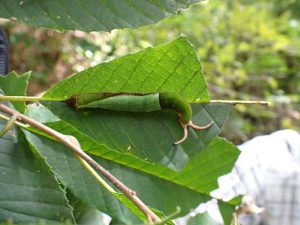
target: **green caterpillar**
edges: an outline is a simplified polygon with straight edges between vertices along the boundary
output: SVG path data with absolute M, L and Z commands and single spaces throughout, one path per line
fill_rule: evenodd
M 178 95 L 175 93 L 168 92 L 143 94 L 137 93 L 124 93 L 95 93 L 81 94 L 75 95 L 65 101 L 65 102 L 74 107 L 81 110 L 90 109 L 106 109 L 119 111 L 136 112 L 148 112 L 160 110 L 164 109 L 168 109 L 176 112 L 179 118 L 179 122 L 183 130 L 183 136 L 180 140 L 175 142 L 176 145 L 181 143 L 186 140 L 188 133 L 186 128 L 190 127 L 197 130 L 203 130 L 209 128 L 213 122 L 201 127 L 194 124 L 191 119 L 192 117 L 192 110 L 190 104 Z

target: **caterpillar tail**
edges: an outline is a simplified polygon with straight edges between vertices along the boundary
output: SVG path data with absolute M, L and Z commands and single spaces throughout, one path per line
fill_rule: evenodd
M 195 125 L 192 121 L 191 119 L 187 124 L 184 124 L 179 118 L 179 123 L 180 125 L 183 129 L 183 137 L 179 140 L 175 142 L 174 141 L 174 145 L 176 145 L 180 144 L 185 141 L 188 135 L 188 127 L 190 127 L 196 130 L 204 130 L 209 128 L 213 123 L 213 121 L 212 121 L 208 124 L 204 126 L 201 126 Z

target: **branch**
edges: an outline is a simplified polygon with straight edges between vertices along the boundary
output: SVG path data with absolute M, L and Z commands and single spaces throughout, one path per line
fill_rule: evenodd
M 34 102 L 45 101 L 60 101 L 62 100 L 46 98 L 42 97 L 26 96 L 10 96 L 0 95 L 0 101 L 24 101 Z M 196 100 L 196 101 L 192 103 L 218 103 L 237 104 L 257 104 L 266 105 L 270 104 L 270 102 L 257 100 L 253 101 L 243 100 L 210 100 L 206 101 Z
M 41 100 L 45 100 L 41 97 L 29 96 L 12 96 L 0 95 L 0 101 L 26 101 L 37 102 Z
M 210 100 L 209 103 L 218 103 L 233 104 L 253 104 L 268 105 L 271 103 L 267 101 L 262 101 L 256 100 L 258 101 L 244 100 Z
M 54 138 L 72 150 L 74 154 L 75 154 L 81 158 L 85 161 L 106 178 L 118 189 L 126 196 L 144 213 L 147 218 L 149 223 L 153 223 L 161 221 L 159 217 L 155 214 L 137 197 L 136 193 L 125 185 L 119 180 L 115 177 L 107 170 L 100 165 L 93 159 L 88 155 L 76 144 L 68 137 L 36 121 L 25 115 L 21 114 L 13 109 L 10 108 L 0 103 L 0 111 L 5 113 L 11 116 L 16 115 L 18 119 L 23 121 L 32 126 L 46 133 Z

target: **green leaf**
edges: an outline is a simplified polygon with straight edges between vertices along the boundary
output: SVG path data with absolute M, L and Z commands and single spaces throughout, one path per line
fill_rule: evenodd
M 46 108 L 41 104 L 30 104 L 28 105 L 27 106 L 28 110 L 27 111 L 28 116 L 34 120 L 38 121 L 41 123 L 54 122 L 59 121 L 59 117 L 58 119 L 51 111 Z
M 63 103 L 50 103 L 46 105 L 56 116 L 72 125 L 78 131 L 111 150 L 131 154 L 142 159 L 152 162 L 158 162 L 175 170 L 181 170 L 190 159 L 196 156 L 218 134 L 232 107 L 228 105 L 217 105 L 213 104 L 203 105 L 197 104 L 193 105 L 193 122 L 202 125 L 214 121 L 214 125 L 205 131 L 197 132 L 189 129 L 189 137 L 181 146 L 173 146 L 174 142 L 182 137 L 182 129 L 178 123 L 176 113 L 165 111 L 149 113 L 132 113 L 104 110 L 85 112 L 77 112 Z M 182 37 L 170 43 L 156 48 L 150 48 L 131 55 L 116 59 L 89 69 L 77 74 L 72 77 L 61 82 L 46 92 L 44 98 L 62 99 L 67 98 L 77 93 L 108 92 L 139 92 L 146 93 L 150 92 L 169 91 L 177 92 L 188 100 L 193 101 L 198 99 L 208 100 L 207 87 L 201 71 L 201 66 L 192 46 L 187 42 L 186 38 Z
M 114 162 L 133 169 L 142 170 L 143 172 L 155 175 L 160 174 L 158 176 L 168 180 L 171 177 L 177 176 L 179 174 L 185 174 L 179 179 L 184 185 L 190 178 L 190 176 L 206 176 L 208 172 L 210 176 L 204 179 L 200 179 L 190 184 L 189 188 L 200 188 L 204 193 L 208 193 L 218 187 L 217 183 L 218 173 L 222 173 L 225 171 L 230 172 L 232 166 L 239 155 L 240 151 L 226 141 L 220 138 L 216 138 L 209 146 L 204 149 L 194 158 L 187 164 L 185 168 L 178 173 L 157 163 L 153 163 L 146 161 L 140 159 L 127 153 L 112 151 L 105 146 L 98 143 L 91 138 L 80 132 L 68 124 L 62 121 L 59 122 L 47 123 L 48 126 L 62 133 L 74 136 L 81 144 L 83 150 L 90 154 L 94 155 L 112 162 Z M 240 203 L 238 200 L 231 203 L 232 205 L 236 205 Z M 208 149 L 214 149 L 209 151 Z M 204 167 L 199 167 L 201 165 Z
M 0 2 L 0 14 L 2 18 L 9 18 L 13 17 L 23 22 L 31 24 L 38 27 L 44 27 L 62 30 L 76 30 L 74 29 L 85 31 L 109 31 L 118 28 L 124 28 L 144 26 L 145 25 L 155 23 L 162 19 L 173 15 L 181 8 L 188 8 L 193 3 L 201 1 L 199 0 L 121 0 L 123 1 L 115 0 L 79 0 L 75 1 L 71 0 L 66 0 L 62 1 L 58 0 L 45 0 L 41 1 L 37 0 L 25 0 L 21 1 L 13 0 L 5 0 Z
M 76 74 L 71 77 L 60 82 L 48 90 L 43 97 L 46 99 L 51 99 L 64 100 L 76 94 L 83 93 L 108 92 L 127 92 L 148 93 L 168 91 L 172 91 L 178 93 L 189 101 L 193 101 L 200 99 L 204 101 L 208 101 L 207 87 L 201 71 L 201 65 L 193 48 L 185 37 L 180 37 L 174 41 L 164 45 L 154 48 L 147 48 L 137 53 L 118 58 L 109 62 L 100 64 Z
M 193 104 L 193 121 L 198 124 L 207 124 L 211 121 L 215 122 L 209 129 L 202 131 L 189 130 L 189 135 L 186 141 L 179 145 L 172 144 L 181 137 L 183 132 L 178 122 L 177 115 L 170 111 L 160 111 L 149 113 L 133 113 L 104 110 L 85 112 L 81 112 L 75 111 L 64 103 L 50 103 L 46 105 L 55 115 L 75 128 L 80 133 L 91 139 L 105 148 L 125 154 L 131 154 L 145 161 L 154 162 L 158 162 L 174 170 L 180 170 L 187 164 L 189 160 L 197 156 L 219 132 L 232 108 L 232 106 L 227 104 Z
M 233 204 L 234 205 L 240 205 L 242 202 L 243 195 L 239 195 L 235 197 L 228 201 L 229 202 Z
M 181 146 L 173 146 L 174 142 L 182 137 L 183 129 L 179 126 L 176 114 L 171 112 L 136 113 L 116 112 L 105 110 L 86 112 L 77 112 L 62 103 L 50 103 L 46 105 L 55 115 L 71 124 L 75 128 L 107 148 L 116 151 L 132 154 L 142 159 L 160 163 L 176 170 L 182 169 L 190 159 L 197 155 L 219 132 L 232 107 L 228 105 L 194 105 L 194 122 L 200 125 L 207 124 L 213 120 L 215 124 L 207 130 L 200 132 L 189 131 L 189 139 Z M 195 101 L 200 99 L 204 101 L 208 101 L 207 86 L 201 71 L 201 66 L 193 48 L 183 36 L 170 43 L 154 48 L 149 48 L 129 56 L 122 57 L 86 70 L 71 77 L 57 84 L 45 93 L 44 99 L 55 99 L 62 100 L 79 93 L 106 92 L 138 92 L 143 93 L 169 91 L 178 93 L 189 101 Z
M 188 220 L 187 225 L 219 225 L 219 223 L 212 218 L 211 219 L 210 215 L 206 212 L 199 214 L 193 217 Z
M 179 174 L 158 164 L 145 162 L 128 154 L 123 154 L 103 148 L 103 146 L 81 134 L 63 121 L 48 124 L 55 128 L 60 132 L 75 136 L 79 141 L 84 150 L 94 154 L 93 158 L 131 188 L 136 191 L 138 195 L 146 204 L 163 212 L 167 215 L 175 211 L 175 206 L 180 206 L 182 210 L 181 216 L 188 213 L 190 209 L 195 208 L 199 203 L 204 202 L 210 199 L 209 192 L 217 187 L 217 178 L 222 175 L 229 172 L 238 156 L 239 152 L 234 146 L 221 139 L 216 139 L 193 160 Z M 112 196 L 109 192 L 99 186 L 92 176 L 85 171 L 70 151 L 60 144 L 51 140 L 30 133 L 26 133 L 27 138 L 57 175 L 62 183 L 71 190 L 73 194 L 87 204 L 113 217 L 114 219 L 131 224 L 135 221 L 130 215 Z
M 92 225 L 107 224 L 110 220 L 107 215 L 94 208 L 92 208 L 85 204 L 79 199 L 74 196 L 68 189 L 67 192 L 67 197 L 73 209 L 74 219 L 75 217 L 76 224 L 81 225 Z
M 30 72 L 25 73 L 19 77 L 15 72 L 11 72 L 5 76 L 0 76 L 0 87 L 5 94 L 5 95 L 14 96 L 25 96 L 26 94 L 27 86 L 30 75 Z M 25 111 L 25 102 L 12 102 L 13 105 L 19 112 L 24 113 Z
M 73 221 L 72 210 L 66 199 L 65 192 L 62 190 L 57 181 L 46 166 L 43 160 L 35 158 L 35 157 L 30 150 L 28 143 L 24 140 L 24 135 L 20 132 L 16 139 L 16 133 L 12 130 L 0 139 L 0 188 L 1 192 L 0 197 L 0 222 L 11 220 L 16 223 L 36 223 L 42 220 L 46 222 L 57 223 L 67 221 Z
M 82 165 L 74 156 L 72 152 L 61 144 L 46 138 L 26 132 L 26 137 L 27 139 L 38 153 L 45 159 L 48 165 L 65 187 L 69 188 L 75 196 L 83 201 L 84 203 L 110 215 L 114 220 L 120 223 L 127 224 L 130 220 L 130 223 L 135 223 L 140 222 L 131 212 L 118 202 L 118 200 L 108 191 L 100 186 L 100 185 L 96 180 Z
M 231 224 L 233 217 L 233 213 L 235 209 L 234 205 L 230 205 L 225 202 L 219 200 L 218 203 L 219 209 L 223 219 L 224 225 L 231 225 Z
M 149 160 L 153 162 L 159 162 L 175 170 L 181 170 L 189 160 L 195 156 L 218 134 L 232 107 L 228 105 L 194 105 L 194 114 L 193 121 L 203 126 L 214 120 L 214 125 L 205 131 L 197 132 L 190 130 L 189 139 L 181 146 L 173 146 L 174 142 L 182 137 L 183 129 L 178 125 L 177 114 L 170 112 L 136 113 L 116 112 L 105 110 L 86 112 L 77 112 L 62 103 L 49 103 L 47 105 L 55 115 L 71 124 L 75 128 L 111 150 L 132 154 L 144 160 Z M 143 93 L 169 91 L 176 92 L 190 101 L 200 100 L 208 101 L 207 86 L 201 71 L 201 66 L 193 48 L 183 36 L 170 43 L 154 48 L 149 48 L 129 56 L 122 57 L 86 70 L 71 77 L 59 83 L 45 93 L 44 99 L 65 99 L 75 94 L 81 93 L 104 92 L 138 92 Z
M 104 214 L 99 211 L 98 210 L 89 208 L 90 209 L 86 209 L 85 211 L 78 222 L 79 225 L 96 225 L 107 224 L 108 221 Z

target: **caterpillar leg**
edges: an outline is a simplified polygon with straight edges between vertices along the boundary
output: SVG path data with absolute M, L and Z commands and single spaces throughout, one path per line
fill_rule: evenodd
M 179 122 L 180 124 L 183 129 L 183 137 L 179 140 L 174 143 L 176 145 L 177 145 L 185 141 L 188 135 L 188 127 L 190 127 L 196 130 L 204 130 L 210 127 L 213 123 L 213 121 L 212 121 L 208 124 L 204 126 L 198 126 L 194 124 L 192 124 L 194 123 L 190 120 L 188 124 L 184 124 L 179 118 Z

